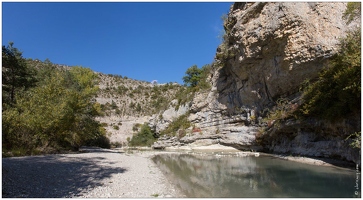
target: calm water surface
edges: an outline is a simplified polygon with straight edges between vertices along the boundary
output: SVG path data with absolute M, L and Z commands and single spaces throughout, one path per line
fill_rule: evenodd
M 161 154 L 152 159 L 174 184 L 188 197 L 359 197 L 355 194 L 360 193 L 360 185 L 356 188 L 356 183 L 357 175 L 360 183 L 360 174 L 353 170 L 330 167 L 317 166 L 288 161 L 268 156 L 262 156 L 258 157 L 250 156 L 245 157 L 229 156 L 221 156 L 213 154 Z

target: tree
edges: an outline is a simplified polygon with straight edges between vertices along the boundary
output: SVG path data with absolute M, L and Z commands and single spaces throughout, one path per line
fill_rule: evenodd
M 36 87 L 31 88 L 26 92 L 16 95 L 17 99 L 17 103 L 14 107 L 3 112 L 3 147 L 10 149 L 24 147 L 30 150 L 39 148 L 42 149 L 53 149 L 57 150 L 64 149 L 78 149 L 80 145 L 100 143 L 99 144 L 107 147 L 107 139 L 105 136 L 105 131 L 95 119 L 101 112 L 100 105 L 94 101 L 94 97 L 98 89 L 96 76 L 90 69 L 78 67 L 72 67 L 70 70 L 64 69 L 51 68 L 47 69 L 47 73 L 41 73 L 48 76 L 42 77 Z
M 25 60 L 22 56 L 22 53 L 18 49 L 13 46 L 14 42 L 9 42 L 8 47 L 2 46 L 2 80 L 3 102 L 9 104 L 14 104 L 15 100 L 16 92 L 21 90 L 30 88 L 34 85 L 36 81 L 34 77 L 34 73 L 27 66 Z
M 187 75 L 183 77 L 183 80 L 186 85 L 192 87 L 196 87 L 200 80 L 201 76 L 202 70 L 197 67 L 197 65 L 194 65 L 189 68 L 188 68 L 186 72 L 184 73 Z

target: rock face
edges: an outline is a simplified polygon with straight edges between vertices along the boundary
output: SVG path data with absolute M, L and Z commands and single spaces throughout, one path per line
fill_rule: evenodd
M 346 25 L 341 16 L 346 8 L 346 3 L 271 3 L 258 2 L 254 3 L 235 3 L 231 9 L 225 27 L 227 36 L 225 41 L 217 50 L 216 61 L 224 64 L 217 74 L 218 77 L 214 83 L 218 93 L 218 101 L 228 107 L 232 111 L 242 106 L 260 111 L 273 104 L 279 97 L 287 97 L 297 92 L 301 83 L 306 80 L 317 76 L 319 70 L 328 62 L 328 58 L 336 53 L 339 39 L 345 33 Z
M 108 134 L 111 143 L 117 146 L 123 145 L 121 146 L 127 145 L 128 141 L 127 138 L 132 138 L 135 132 L 133 127 L 138 124 L 142 124 L 149 121 L 150 117 L 154 114 L 160 112 L 160 110 L 165 110 L 163 102 L 169 102 L 174 98 L 175 94 L 182 86 L 174 83 L 163 84 L 159 84 L 142 81 L 139 81 L 117 75 L 108 75 L 100 73 L 97 73 L 99 77 L 99 91 L 97 95 L 96 100 L 100 105 L 105 115 L 96 118 L 99 122 L 103 124 Z
M 301 95 L 298 89 L 305 80 L 317 77 L 320 70 L 329 63 L 329 58 L 338 52 L 339 38 L 343 37 L 349 28 L 341 17 L 346 8 L 346 3 L 302 3 L 271 3 L 258 2 L 254 3 L 233 3 L 224 25 L 225 31 L 224 42 L 218 47 L 213 70 L 209 78 L 211 85 L 210 91 L 197 93 L 189 106 L 189 121 L 200 131 L 191 133 L 181 138 L 164 138 L 154 145 L 159 148 L 190 144 L 201 144 L 205 145 L 218 143 L 244 150 L 263 150 L 271 152 L 326 157 L 337 157 L 355 162 L 359 162 L 357 151 L 350 148 L 348 141 L 338 137 L 318 137 L 328 131 L 339 133 L 342 127 L 328 128 L 305 121 L 285 124 L 286 129 L 272 131 L 270 130 L 265 138 L 255 138 L 261 134 L 261 128 L 267 125 L 262 119 L 268 109 L 275 105 L 278 99 L 282 98 L 297 101 Z M 279 137 L 285 131 L 289 137 Z
M 157 133 L 161 133 L 159 132 L 167 128 L 168 125 L 175 119 L 189 111 L 189 106 L 187 105 L 181 105 L 177 110 L 176 108 L 177 100 L 172 100 L 170 104 L 168 109 L 159 114 L 154 114 L 149 120 L 149 126 Z
M 260 141 L 259 143 L 263 146 L 265 151 L 278 153 L 298 155 L 305 155 L 317 157 L 325 157 L 346 160 L 360 164 L 360 150 L 351 147 L 352 140 L 346 138 L 352 133 L 361 128 L 361 122 L 357 120 L 358 116 L 353 116 L 349 119 L 345 119 L 341 121 L 333 123 L 326 121 L 313 119 L 313 118 L 301 120 L 289 119 L 280 124 L 279 127 L 273 126 L 269 128 L 265 134 L 256 139 Z

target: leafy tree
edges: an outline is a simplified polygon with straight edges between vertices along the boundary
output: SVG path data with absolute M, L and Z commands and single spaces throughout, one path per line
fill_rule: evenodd
M 207 78 L 209 74 L 211 69 L 211 65 L 207 64 L 208 65 L 205 65 L 201 68 L 199 68 L 195 65 L 187 69 L 186 74 L 183 78 L 183 80 L 186 86 L 188 86 L 197 90 L 202 89 L 206 89 L 210 87 L 209 83 L 207 83 Z
M 3 99 L 3 103 L 10 104 L 14 104 L 15 100 L 16 92 L 21 90 L 30 88 L 34 85 L 36 81 L 34 77 L 34 73 L 27 66 L 25 60 L 22 56 L 22 53 L 18 49 L 13 46 L 14 42 L 9 42 L 8 47 L 2 46 L 2 89 L 3 93 L 2 95 Z
M 187 75 L 183 77 L 183 79 L 184 83 L 188 86 L 193 87 L 197 86 L 198 82 L 200 81 L 202 70 L 197 67 L 197 65 L 194 65 L 187 69 L 187 70 L 185 74 Z
M 30 89 L 26 92 L 16 95 L 17 99 L 17 103 L 14 107 L 3 112 L 3 146 L 6 149 L 12 149 L 20 147 L 25 147 L 30 150 L 35 149 L 52 149 L 56 150 L 65 149 L 78 149 L 80 145 L 89 144 L 98 144 L 107 147 L 107 143 L 106 132 L 99 122 L 95 121 L 94 117 L 100 114 L 101 110 L 101 106 L 93 100 L 98 89 L 96 76 L 90 69 L 78 67 L 72 67 L 71 70 L 51 68 L 46 69 L 45 73 L 39 73 L 46 76 L 42 77 L 36 87 Z

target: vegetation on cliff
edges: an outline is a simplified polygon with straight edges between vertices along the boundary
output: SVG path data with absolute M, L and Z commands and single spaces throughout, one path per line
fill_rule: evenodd
M 360 29 L 356 29 L 356 30 L 349 32 L 346 37 L 341 40 L 341 52 L 333 58 L 330 66 L 322 71 L 316 81 L 308 84 L 304 91 L 304 103 L 302 106 L 302 110 L 305 115 L 314 116 L 320 118 L 331 120 L 337 120 L 346 117 L 352 113 L 360 112 L 361 84 L 361 33 Z
M 360 25 L 347 32 L 346 36 L 341 38 L 339 46 L 340 50 L 338 54 L 334 55 L 330 60 L 329 64 L 320 72 L 318 77 L 314 79 L 305 81 L 301 86 L 302 95 L 300 101 L 291 102 L 286 99 L 282 99 L 278 100 L 275 107 L 269 110 L 266 120 L 268 127 L 274 126 L 278 129 L 281 124 L 288 119 L 305 119 L 312 118 L 325 121 L 326 124 L 332 124 L 349 119 L 356 121 L 361 111 L 361 30 Z M 340 136 L 343 138 L 351 139 L 351 147 L 360 148 L 360 126 L 353 125 L 349 129 L 347 126 L 345 131 L 340 131 Z M 348 25 L 353 19 L 360 18 L 360 2 L 348 3 L 347 9 L 343 16 L 347 21 Z M 334 133 L 326 133 L 332 135 Z

